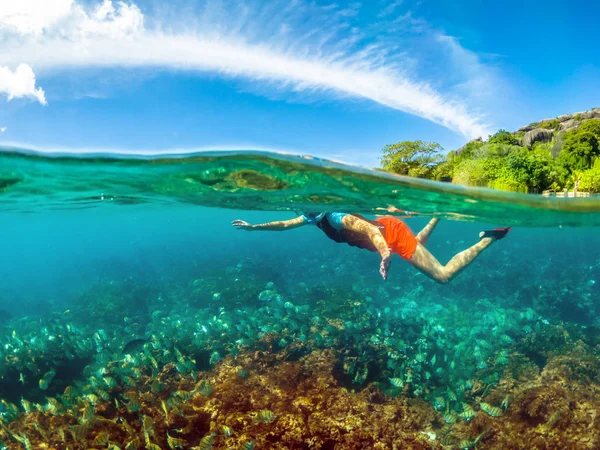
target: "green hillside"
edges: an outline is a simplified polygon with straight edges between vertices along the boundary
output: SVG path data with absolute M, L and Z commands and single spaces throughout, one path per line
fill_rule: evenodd
M 437 143 L 417 141 L 407 141 L 385 146 L 381 160 L 383 170 L 405 175 L 456 183 L 462 185 L 488 187 L 511 191 L 536 193 L 577 189 L 579 192 L 600 193 L 600 107 L 588 111 L 572 114 L 567 114 L 527 125 L 514 132 L 500 130 L 486 140 L 476 139 L 442 157 L 442 148 Z

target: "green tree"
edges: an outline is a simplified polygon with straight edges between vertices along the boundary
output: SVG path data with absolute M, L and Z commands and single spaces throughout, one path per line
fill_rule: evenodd
M 528 193 L 528 187 L 526 183 L 521 179 L 519 179 L 519 173 L 512 171 L 508 167 L 503 167 L 499 172 L 494 179 L 489 182 L 489 187 L 496 189 L 514 192 Z
M 472 152 L 472 158 L 480 158 L 501 157 L 505 157 L 512 153 L 517 152 L 523 151 L 523 147 L 518 146 L 509 144 L 497 143 L 487 143 Z
M 548 189 L 559 190 L 564 186 L 570 172 L 554 158 L 551 151 L 552 143 L 537 143 L 534 147 L 530 154 L 535 161 L 532 169 L 530 181 L 530 187 L 539 192 Z
M 474 140 L 469 142 L 459 149 L 458 150 L 449 152 L 446 159 L 456 164 L 465 159 L 471 158 L 474 153 L 478 149 L 484 145 L 482 141 L 478 140 Z
M 592 168 L 582 173 L 579 179 L 580 179 L 579 190 L 583 192 L 600 193 L 600 159 L 597 159 L 594 164 Z
M 553 120 L 546 121 L 539 124 L 539 128 L 548 129 L 556 129 L 559 127 L 560 123 L 561 122 L 557 119 L 551 119 Z
M 473 186 L 485 186 L 503 190 L 522 192 L 539 192 L 554 186 L 563 185 L 569 173 L 553 159 L 548 145 L 542 144 L 537 146 L 531 151 L 519 146 L 495 143 L 487 144 L 487 143 L 474 151 L 473 156 L 458 163 L 453 172 L 453 182 Z
M 564 143 L 558 159 L 569 171 L 579 170 L 583 171 L 591 168 L 595 159 L 600 155 L 600 119 L 591 119 L 583 122 L 579 128 L 574 130 L 568 131 L 564 136 Z
M 570 131 L 566 133 L 564 143 L 559 158 L 562 164 L 570 170 L 586 170 L 592 167 L 593 162 L 596 157 L 600 156 L 600 138 L 595 134 L 590 131 L 581 130 L 579 129 Z
M 501 129 L 493 135 L 489 136 L 487 143 L 490 144 L 495 144 L 493 143 L 499 144 L 518 145 L 520 140 L 511 133 L 505 130 Z
M 580 127 L 579 126 L 579 131 L 584 132 L 588 132 L 592 133 L 598 137 L 600 138 L 600 119 L 591 119 L 582 123 Z
M 382 151 L 381 163 L 384 170 L 403 175 L 413 174 L 420 177 L 428 177 L 436 163 L 442 160 L 440 153 L 443 149 L 439 144 L 432 142 L 419 141 L 405 141 L 394 144 L 386 145 Z
M 452 161 L 444 161 L 434 167 L 431 174 L 431 178 L 437 181 L 452 182 L 455 165 Z
M 453 182 L 459 184 L 469 186 L 477 186 L 484 187 L 489 185 L 490 181 L 494 180 L 498 175 L 503 166 L 503 161 L 499 158 L 482 158 L 478 159 L 465 159 L 458 164 L 454 170 Z

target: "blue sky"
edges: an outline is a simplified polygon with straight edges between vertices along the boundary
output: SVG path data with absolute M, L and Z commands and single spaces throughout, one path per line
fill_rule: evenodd
M 131 2 L 56 0 L 24 0 L 0 5 L 0 142 L 44 149 L 146 151 L 247 148 L 274 149 L 333 158 L 374 167 L 384 144 L 417 139 L 439 142 L 448 152 L 472 138 L 503 128 L 513 130 L 532 121 L 600 106 L 600 47 L 597 43 L 595 18 L 600 17 L 600 5 L 593 2 L 534 1 L 382 1 L 354 2 L 223 0 L 157 2 L 142 0 Z

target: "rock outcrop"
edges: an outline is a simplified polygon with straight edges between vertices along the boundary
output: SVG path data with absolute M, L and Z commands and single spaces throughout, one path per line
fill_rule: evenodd
M 567 131 L 571 129 L 579 127 L 580 123 L 582 122 L 575 119 L 570 119 L 563 122 L 561 122 L 558 128 L 559 131 Z
M 557 117 L 557 118 L 561 123 L 569 120 L 573 118 L 573 115 L 571 114 L 566 114 L 562 115 Z
M 571 114 L 564 114 L 551 119 L 544 119 L 519 128 L 517 131 L 512 132 L 512 135 L 519 139 L 519 145 L 526 147 L 531 149 L 536 142 L 547 143 L 552 143 L 551 153 L 555 158 L 559 155 L 562 149 L 565 139 L 566 134 L 570 131 L 578 129 L 583 123 L 591 119 L 596 120 L 600 119 L 600 108 L 595 108 L 590 110 Z M 465 149 L 466 145 L 455 152 L 458 154 Z M 477 141 L 481 142 L 481 138 L 470 141 L 470 143 Z
M 586 120 L 596 118 L 600 118 L 600 109 L 597 108 L 592 110 L 576 113 L 573 115 L 575 119 Z
M 564 114 L 552 119 L 545 119 L 519 128 L 514 134 L 521 132 L 527 133 L 535 130 L 539 128 L 556 130 L 559 131 L 567 131 L 579 127 L 583 121 L 591 119 L 600 119 L 600 108 L 595 108 L 588 111 L 579 112 L 572 114 Z
M 551 152 L 552 156 L 556 158 L 560 153 L 562 149 L 564 142 L 564 136 L 566 132 L 564 129 L 563 131 L 559 131 L 559 132 L 556 137 L 555 141 L 552 147 Z
M 524 126 L 518 129 L 517 132 L 528 132 L 534 129 L 535 127 L 531 125 L 526 125 L 528 126 Z
M 551 142 L 553 138 L 554 134 L 552 130 L 548 129 L 537 128 L 530 131 L 526 132 L 524 136 L 522 141 L 524 146 L 531 148 L 535 142 Z

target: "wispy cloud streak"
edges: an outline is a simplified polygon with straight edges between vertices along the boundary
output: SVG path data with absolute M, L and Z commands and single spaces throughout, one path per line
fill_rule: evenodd
M 279 92 L 292 92 L 310 95 L 320 92 L 368 100 L 433 121 L 468 137 L 485 136 L 488 129 L 483 119 L 465 102 L 436 90 L 431 81 L 410 73 L 413 61 L 397 49 L 374 40 L 370 41 L 348 21 L 359 12 L 360 5 L 352 4 L 347 8 L 330 7 L 325 14 L 323 8 L 315 15 L 314 6 L 297 1 L 282 3 L 280 9 L 267 5 L 235 3 L 237 10 L 231 11 L 231 2 L 207 2 L 195 21 L 184 21 L 176 32 L 155 17 L 145 17 L 136 5 L 105 1 L 89 12 L 74 2 L 71 14 L 62 20 L 61 34 L 56 27 L 21 39 L 8 39 L 9 51 L 0 52 L 0 65 L 13 66 L 25 61 L 37 71 L 55 71 L 91 67 L 155 68 L 207 72 L 242 80 Z

